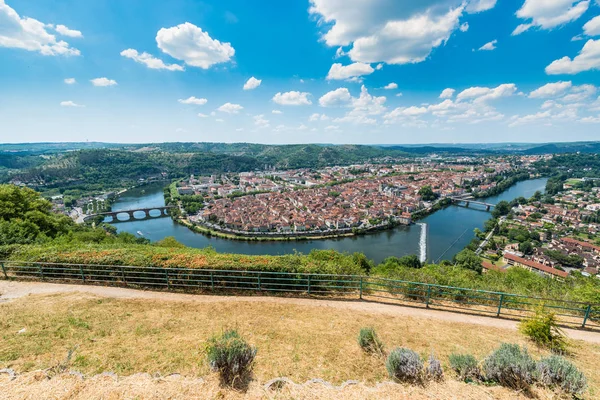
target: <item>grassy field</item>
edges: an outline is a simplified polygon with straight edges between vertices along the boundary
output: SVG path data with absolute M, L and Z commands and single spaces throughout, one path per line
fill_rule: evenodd
M 514 398 L 515 393 L 505 388 L 468 385 L 454 381 L 448 367 L 448 355 L 453 352 L 470 352 L 482 359 L 502 342 L 528 344 L 524 337 L 509 330 L 417 318 L 393 316 L 314 306 L 279 304 L 275 302 L 256 303 L 242 301 L 205 303 L 147 300 L 120 300 L 75 293 L 71 294 L 31 296 L 0 305 L 0 368 L 12 368 L 19 373 L 52 367 L 63 361 L 69 349 L 75 349 L 70 368 L 90 375 L 111 371 L 121 376 L 142 372 L 166 374 L 177 373 L 189 378 L 211 376 L 203 351 L 207 338 L 229 327 L 236 327 L 249 342 L 258 347 L 254 376 L 255 386 L 282 375 L 300 383 L 313 378 L 320 378 L 338 385 L 347 380 L 358 380 L 369 386 L 388 379 L 383 360 L 363 354 L 356 342 L 357 333 L 362 326 L 374 326 L 388 348 L 406 346 L 427 357 L 433 350 L 446 369 L 447 383 L 434 386 L 442 398 L 456 398 L 457 391 L 464 390 L 465 398 L 478 398 L 477 394 L 495 394 L 486 398 Z M 600 393 L 600 370 L 596 367 L 600 356 L 600 346 L 574 342 L 572 360 L 586 372 L 590 387 L 586 398 L 596 398 Z M 555 398 L 553 394 L 539 389 L 540 398 Z M 530 351 L 537 357 L 544 353 L 529 343 Z

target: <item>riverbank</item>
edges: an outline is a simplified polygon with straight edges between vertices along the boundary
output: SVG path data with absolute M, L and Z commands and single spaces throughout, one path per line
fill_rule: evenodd
M 271 241 L 303 241 L 316 240 L 339 239 L 359 236 L 391 229 L 396 226 L 384 227 L 379 227 L 366 230 L 361 230 L 357 232 L 326 234 L 317 233 L 313 234 L 308 233 L 304 235 L 291 235 L 283 236 L 284 234 L 270 236 L 266 237 L 260 236 L 255 236 L 250 232 L 248 232 L 248 236 L 238 235 L 211 229 L 201 225 L 195 224 L 181 217 L 173 219 L 173 221 L 184 226 L 193 231 L 199 233 L 224 239 L 246 241 L 270 242 Z

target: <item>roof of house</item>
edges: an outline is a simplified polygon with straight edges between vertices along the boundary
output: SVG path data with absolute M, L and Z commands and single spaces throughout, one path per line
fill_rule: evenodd
M 503 268 L 496 265 L 485 260 L 483 260 L 482 263 L 483 268 L 489 270 L 493 270 L 501 272 L 505 272 L 505 270 Z
M 519 257 L 515 255 L 509 253 L 505 253 L 504 256 L 505 259 L 511 260 L 521 264 L 546 273 L 564 278 L 568 276 L 568 273 L 533 261 Z

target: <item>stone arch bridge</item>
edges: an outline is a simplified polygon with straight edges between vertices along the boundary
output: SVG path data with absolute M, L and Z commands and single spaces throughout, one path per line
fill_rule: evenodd
M 169 217 L 168 210 L 176 206 L 158 206 L 156 207 L 142 208 L 127 210 L 122 210 L 106 212 L 88 215 L 84 217 L 84 222 L 100 216 L 107 217 L 111 217 L 111 220 L 106 222 L 113 223 L 136 221 L 158 218 Z M 119 215 L 123 216 L 128 215 L 127 219 L 118 219 Z M 159 211 L 159 213 L 151 213 L 151 211 Z M 143 212 L 143 216 L 139 214 Z

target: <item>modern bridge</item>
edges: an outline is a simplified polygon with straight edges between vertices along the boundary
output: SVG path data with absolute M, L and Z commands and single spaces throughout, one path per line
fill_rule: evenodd
M 106 221 L 111 223 L 126 222 L 137 220 L 139 221 L 149 219 L 167 217 L 169 217 L 168 210 L 176 206 L 158 206 L 156 207 L 142 208 L 126 210 L 120 210 L 87 215 L 84 217 L 84 221 L 87 221 L 99 216 L 107 217 L 111 217 L 113 219 L 110 221 Z M 126 219 L 119 219 L 117 215 L 126 215 L 129 217 Z M 159 211 L 159 214 L 153 213 L 152 215 L 150 211 Z M 138 213 L 138 216 L 136 217 L 135 213 Z M 143 216 L 140 216 L 140 213 L 143 213 Z
M 475 200 L 473 196 L 469 195 L 466 196 L 458 196 L 450 197 L 450 198 L 455 205 L 467 207 L 468 208 L 470 204 L 474 204 L 484 206 L 486 211 L 491 211 L 489 210 L 497 205 L 493 204 Z

